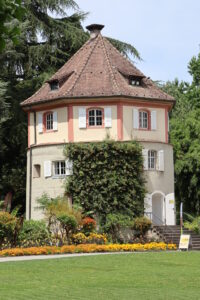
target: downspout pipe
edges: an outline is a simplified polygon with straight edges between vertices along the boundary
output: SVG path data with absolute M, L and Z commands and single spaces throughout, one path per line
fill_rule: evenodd
M 36 146 L 37 141 L 36 128 L 36 113 L 34 110 L 34 142 L 31 146 L 30 144 L 30 160 L 29 177 L 29 220 L 30 220 L 32 216 L 31 217 L 32 201 L 32 149 L 35 144 Z
M 30 161 L 29 176 L 29 221 L 31 218 L 31 211 L 32 205 L 31 207 L 32 193 L 32 145 L 30 145 Z

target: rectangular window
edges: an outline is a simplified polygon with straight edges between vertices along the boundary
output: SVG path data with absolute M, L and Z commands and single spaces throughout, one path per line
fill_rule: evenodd
M 59 83 L 56 81 L 54 81 L 50 83 L 50 87 L 52 91 L 54 90 L 58 90 L 59 88 Z
M 35 164 L 33 167 L 33 178 L 39 178 L 40 176 L 40 165 L 39 164 Z
M 90 110 L 89 111 L 89 126 L 102 126 L 102 124 L 103 114 L 101 109 L 92 109 Z
M 156 166 L 156 151 L 152 150 L 149 150 L 148 153 L 148 169 L 153 170 L 155 170 Z
M 46 130 L 53 130 L 53 113 L 48 113 L 46 116 Z
M 58 161 L 54 162 L 54 174 L 55 176 L 59 176 L 66 175 L 66 168 L 65 161 Z
M 95 110 L 90 110 L 89 113 L 89 126 L 95 126 Z
M 148 113 L 144 111 L 140 111 L 139 114 L 139 128 L 144 129 L 148 129 Z

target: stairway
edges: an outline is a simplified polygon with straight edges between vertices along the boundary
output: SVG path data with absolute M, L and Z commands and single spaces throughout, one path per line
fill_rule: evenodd
M 161 239 L 167 243 L 173 243 L 177 245 L 177 248 L 179 245 L 181 230 L 180 226 L 176 225 L 172 226 L 172 225 L 163 226 L 153 225 L 153 232 L 155 232 L 160 238 Z M 200 250 L 200 234 L 197 234 L 185 228 L 183 228 L 183 234 L 189 234 L 190 236 L 190 247 L 188 247 L 192 250 Z

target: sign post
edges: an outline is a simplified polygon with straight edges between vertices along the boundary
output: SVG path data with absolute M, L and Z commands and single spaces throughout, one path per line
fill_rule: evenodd
M 183 204 L 181 201 L 180 208 L 180 222 L 181 232 L 181 236 L 183 233 Z

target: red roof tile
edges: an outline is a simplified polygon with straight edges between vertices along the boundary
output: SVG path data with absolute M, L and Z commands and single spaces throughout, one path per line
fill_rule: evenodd
M 105 38 L 100 33 L 94 38 L 90 38 L 68 62 L 61 68 L 34 94 L 26 100 L 21 103 L 22 106 L 37 104 L 48 101 L 52 101 L 58 99 L 68 98 L 95 97 L 123 96 L 161 100 L 174 101 L 174 98 L 168 95 L 161 90 L 150 80 L 146 77 Z M 141 79 L 142 83 L 141 86 L 133 86 L 129 84 L 129 76 L 134 76 Z M 57 80 L 59 83 L 59 89 L 51 91 L 50 82 Z

